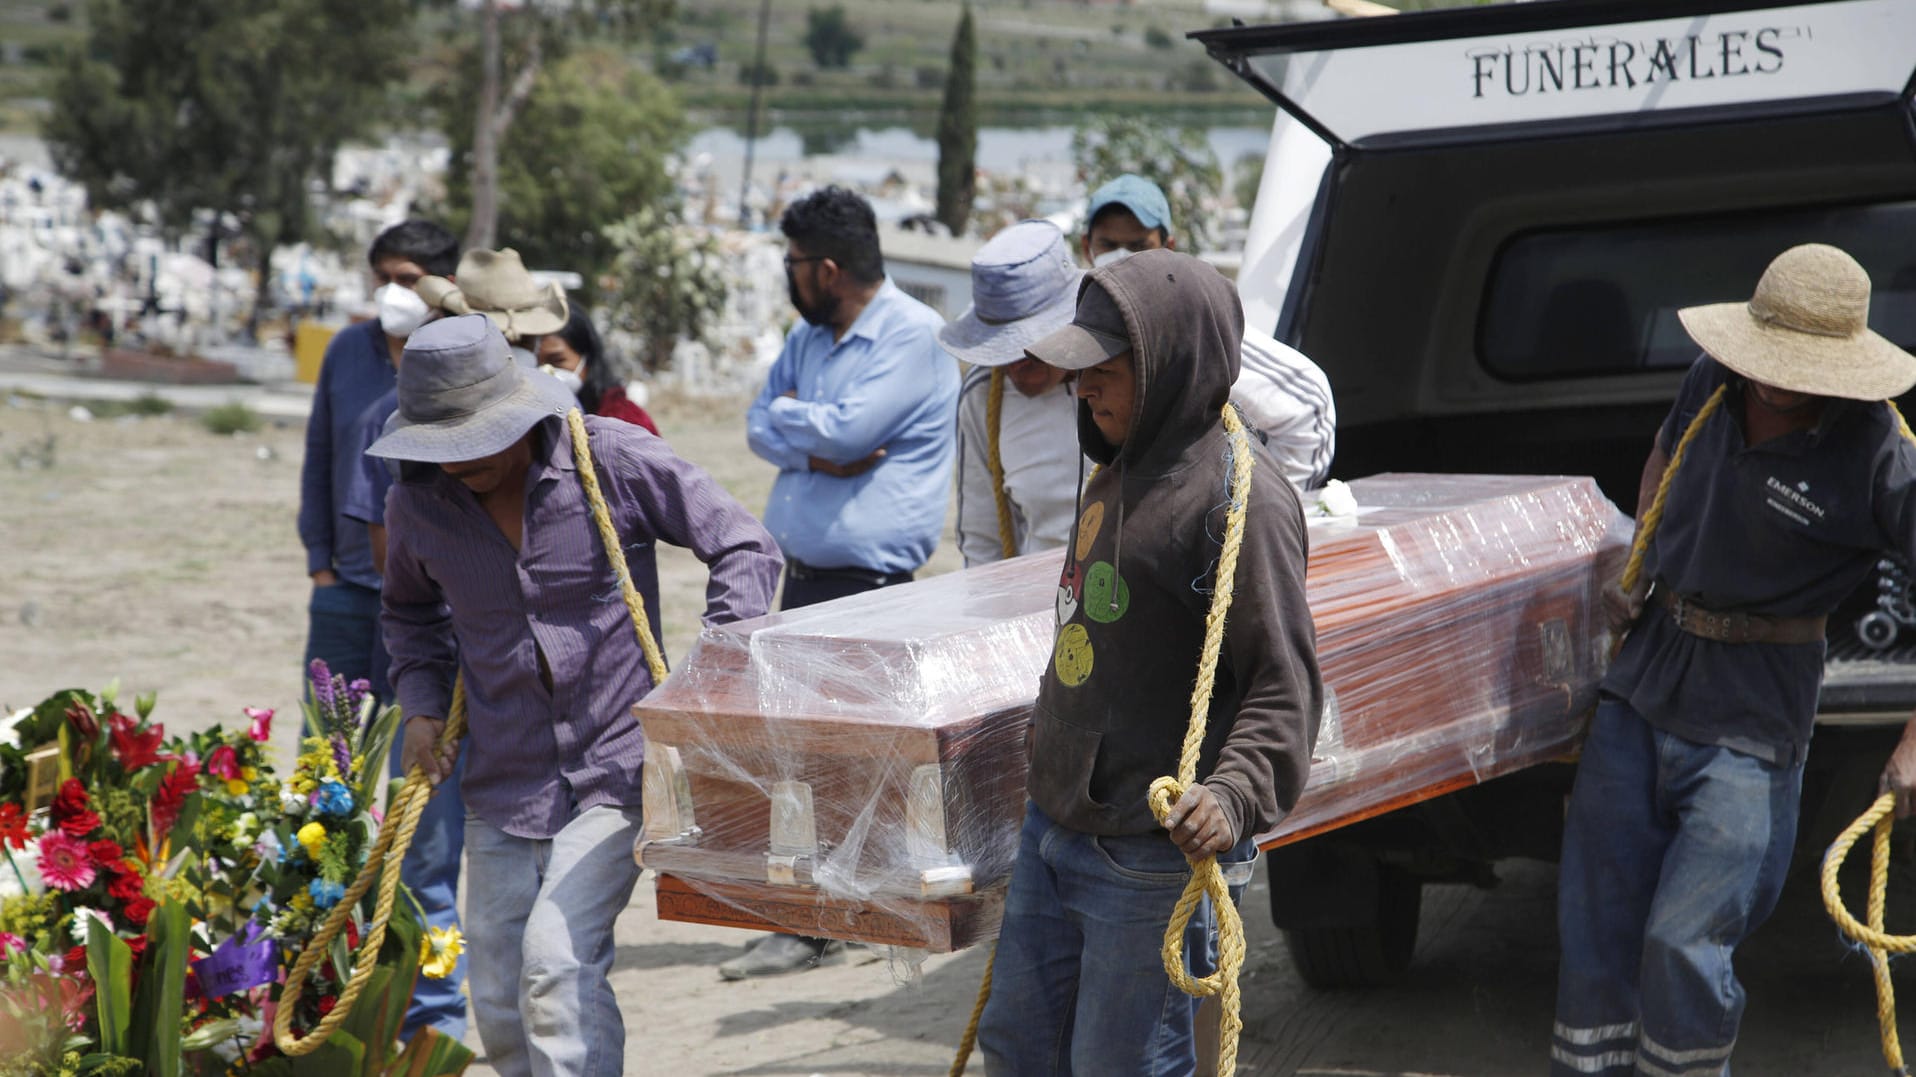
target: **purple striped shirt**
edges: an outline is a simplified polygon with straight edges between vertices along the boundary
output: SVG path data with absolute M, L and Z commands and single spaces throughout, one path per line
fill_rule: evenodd
M 555 417 L 540 424 L 528 480 L 521 550 L 516 552 L 469 491 L 438 468 L 411 466 L 389 494 L 385 516 L 389 545 L 382 619 L 396 693 L 406 715 L 445 716 L 455 662 L 465 677 L 469 734 L 462 793 L 468 806 L 500 830 L 524 838 L 550 838 L 577 811 L 600 804 L 639 805 L 644 739 L 630 708 L 653 687 L 629 617 L 590 515 L 563 423 Z M 585 421 L 597 471 L 633 577 L 657 633 L 659 610 L 655 541 L 662 540 L 691 549 L 710 569 L 704 622 L 713 625 L 757 616 L 769 610 L 783 562 L 775 542 L 761 524 L 702 469 L 674 454 L 666 442 L 631 424 L 588 416 Z M 540 676 L 541 655 L 550 673 L 550 690 Z

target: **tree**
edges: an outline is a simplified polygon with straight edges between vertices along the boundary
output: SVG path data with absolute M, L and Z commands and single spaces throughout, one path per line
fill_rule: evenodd
M 1086 121 L 1075 129 L 1072 140 L 1073 157 L 1082 182 L 1093 188 L 1123 173 L 1132 171 L 1155 182 L 1165 192 L 1172 214 L 1172 230 L 1180 250 L 1196 254 L 1214 242 L 1215 223 L 1212 209 L 1220 200 L 1223 180 L 1217 160 L 1199 128 L 1165 129 L 1152 119 L 1112 114 Z
M 823 9 L 808 9 L 806 33 L 803 40 L 818 67 L 823 69 L 847 67 L 853 54 L 863 47 L 865 39 L 850 26 L 842 4 Z
M 968 2 L 964 6 L 953 41 L 937 132 L 939 153 L 936 216 L 955 236 L 964 235 L 975 195 L 977 124 L 975 108 L 975 37 L 971 10 Z
M 650 205 L 602 230 L 614 253 L 602 285 L 604 322 L 637 338 L 641 362 L 649 372 L 669 368 L 674 345 L 681 338 L 706 340 L 729 295 L 723 252 L 714 236 L 684 224 L 671 203 Z
M 685 138 L 689 130 L 675 95 L 659 81 L 608 50 L 580 52 L 543 69 L 500 147 L 495 183 L 502 197 L 497 213 L 498 243 L 517 249 L 529 266 L 578 270 L 592 289 L 615 252 L 603 229 L 629 214 L 632 208 L 674 200 L 675 183 L 666 168 L 666 159 Z M 445 216 L 457 223 L 463 205 L 476 217 L 479 209 L 467 200 L 477 179 L 455 139 Z M 454 122 L 454 133 L 472 128 Z
M 174 237 L 203 221 L 208 230 L 208 258 L 217 265 L 223 220 L 232 219 L 249 244 L 260 279 L 248 330 L 255 330 L 269 289 L 271 250 L 310 235 L 312 186 L 326 177 L 339 144 L 370 126 L 410 47 L 406 36 L 393 30 L 390 4 L 369 0 L 289 0 L 236 4 L 226 0 L 96 0 L 88 7 L 86 44 L 69 55 L 55 82 L 44 134 L 58 170 L 85 186 L 93 207 L 135 210 L 149 205 L 165 233 Z
M 464 243 L 467 250 L 495 247 L 499 212 L 498 149 L 509 134 L 546 64 L 563 56 L 576 40 L 612 38 L 630 40 L 663 30 L 676 10 L 675 0 L 525 0 L 509 13 L 501 11 L 501 0 L 480 0 L 480 28 L 477 105 L 472 115 L 468 151 L 472 211 Z M 514 72 L 510 86 L 502 86 L 504 57 L 509 51 Z

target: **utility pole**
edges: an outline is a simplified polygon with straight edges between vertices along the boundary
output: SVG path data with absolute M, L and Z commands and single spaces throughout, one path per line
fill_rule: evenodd
M 739 227 L 749 229 L 751 224 L 748 200 L 752 173 L 760 98 L 766 74 L 765 60 L 771 0 L 762 0 L 759 17 L 756 50 L 752 78 L 752 87 L 748 110 L 745 156 L 741 184 L 739 207 Z

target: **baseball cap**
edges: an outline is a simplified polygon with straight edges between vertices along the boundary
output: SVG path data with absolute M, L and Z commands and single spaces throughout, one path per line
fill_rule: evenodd
M 1094 280 L 1085 284 L 1079 298 L 1073 321 L 1030 345 L 1025 354 L 1055 368 L 1070 371 L 1083 370 L 1103 362 L 1130 349 L 1132 345 L 1121 311 L 1105 289 Z
M 1151 181 L 1133 173 L 1126 173 L 1102 185 L 1091 195 L 1086 216 L 1087 227 L 1105 207 L 1112 205 L 1123 205 L 1145 228 L 1163 228 L 1168 232 L 1172 223 L 1167 199 L 1161 189 Z

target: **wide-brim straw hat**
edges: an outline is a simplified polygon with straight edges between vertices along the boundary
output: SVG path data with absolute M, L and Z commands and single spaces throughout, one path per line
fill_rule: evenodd
M 1029 346 L 1072 321 L 1081 272 L 1073 265 L 1063 233 L 1049 221 L 1027 220 L 1006 227 L 978 250 L 971 262 L 972 305 L 938 332 L 939 343 L 953 356 L 969 364 L 988 367 L 1006 365 L 1023 358 Z
M 447 463 L 477 460 L 505 450 L 545 418 L 564 415 L 578 404 L 571 391 L 556 379 L 526 368 L 514 360 L 501 329 L 489 318 L 473 314 L 440 319 L 423 326 L 408 339 L 398 374 L 398 409 L 387 422 L 384 434 L 365 451 L 375 457 L 427 463 Z
M 466 252 L 460 260 L 455 280 L 434 276 L 422 277 L 415 288 L 427 305 L 454 315 L 481 313 L 492 319 L 511 342 L 558 332 L 567 324 L 568 304 L 562 287 L 554 281 L 541 285 L 524 266 L 516 250 L 507 248 L 496 251 L 480 249 Z
M 1691 337 L 1714 359 L 1744 377 L 1777 388 L 1816 395 L 1871 401 L 1897 397 L 1916 385 L 1916 357 L 1867 328 L 1871 285 L 1866 271 L 1847 252 L 1825 244 L 1806 244 L 1786 250 L 1767 267 L 1750 301 L 1682 308 L 1678 316 Z

